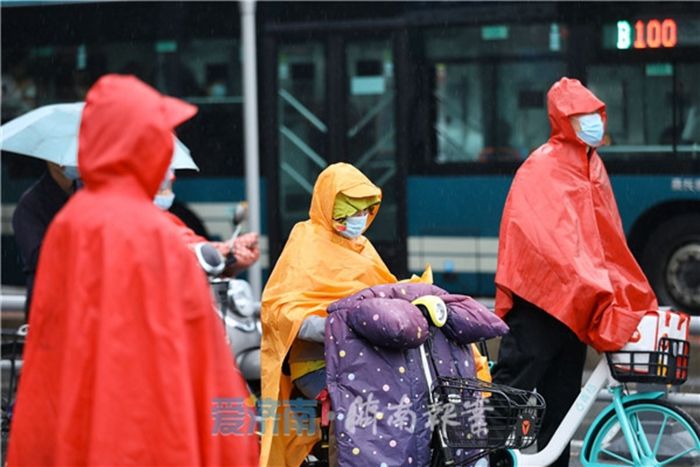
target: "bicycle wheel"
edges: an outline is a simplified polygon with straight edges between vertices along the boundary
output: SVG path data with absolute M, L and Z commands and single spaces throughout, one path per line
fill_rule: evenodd
M 640 451 L 641 465 L 647 466 L 683 465 L 694 466 L 700 465 L 700 426 L 688 414 L 678 407 L 662 400 L 638 400 L 624 403 L 625 412 L 633 429 L 637 434 L 638 444 L 642 447 Z M 584 448 L 584 464 L 593 463 L 598 466 L 640 465 L 634 462 L 627 442 L 623 434 L 617 414 L 613 410 L 590 430 L 587 444 Z

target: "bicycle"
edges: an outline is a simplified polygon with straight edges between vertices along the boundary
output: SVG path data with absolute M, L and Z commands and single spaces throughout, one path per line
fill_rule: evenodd
M 525 453 L 517 449 L 501 451 L 497 456 L 492 457 L 492 467 L 533 466 L 541 467 L 549 465 L 557 459 L 573 436 L 592 406 L 598 393 L 606 387 L 612 394 L 612 402 L 600 412 L 586 433 L 580 457 L 583 467 L 594 466 L 598 467 L 626 465 L 637 466 L 700 465 L 700 425 L 678 406 L 662 399 L 664 391 L 629 392 L 626 383 L 682 384 L 687 379 L 690 346 L 687 341 L 661 337 L 656 352 L 624 351 L 607 353 L 600 360 L 550 441 L 544 449 L 535 453 Z

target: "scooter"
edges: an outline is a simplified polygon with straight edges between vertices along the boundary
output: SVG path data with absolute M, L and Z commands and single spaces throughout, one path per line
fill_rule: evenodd
M 259 396 L 261 388 L 260 381 L 260 352 L 262 333 L 262 328 L 260 318 L 260 303 L 254 299 L 251 287 L 245 280 L 221 276 L 225 269 L 235 264 L 235 257 L 224 258 L 210 243 L 201 243 L 194 246 L 195 253 L 202 269 L 207 273 L 216 304 L 215 310 L 221 319 L 232 354 L 238 367 L 254 395 Z M 234 229 L 230 242 L 237 238 L 241 230 L 242 223 L 247 218 L 247 208 L 245 203 L 239 203 L 236 207 L 232 221 Z

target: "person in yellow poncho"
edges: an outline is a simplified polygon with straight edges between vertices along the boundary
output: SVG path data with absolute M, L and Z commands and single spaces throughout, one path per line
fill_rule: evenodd
M 367 238 L 362 235 L 376 217 L 381 199 L 381 190 L 356 168 L 346 163 L 336 163 L 321 172 L 314 187 L 308 220 L 295 225 L 263 292 L 261 317 L 263 326 L 262 355 L 262 402 L 267 405 L 271 401 L 289 401 L 295 380 L 299 392 L 311 398 L 320 385 L 325 386 L 323 346 L 323 318 L 327 317 L 326 309 L 331 303 L 368 287 L 397 281 Z M 286 429 L 284 422 L 290 419 L 281 408 L 276 419 L 265 413 L 260 462 L 260 466 L 299 466 L 321 435 L 316 429 L 314 437 Z

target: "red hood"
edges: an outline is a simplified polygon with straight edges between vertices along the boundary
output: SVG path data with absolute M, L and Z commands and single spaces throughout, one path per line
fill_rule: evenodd
M 89 90 L 80 126 L 78 163 L 81 176 L 88 190 L 110 189 L 116 186 L 122 192 L 138 194 L 151 198 L 155 195 L 169 165 L 173 152 L 173 128 L 197 113 L 197 108 L 180 100 L 164 96 L 135 77 L 111 74 L 103 77 Z
M 568 118 L 575 115 L 599 112 L 602 116 L 605 125 L 607 119 L 604 104 L 594 94 L 582 85 L 578 79 L 563 78 L 552 86 L 547 95 L 548 114 L 552 130 L 551 139 L 575 142 L 585 145 L 576 135 Z

